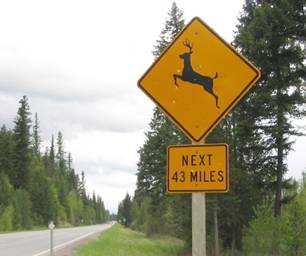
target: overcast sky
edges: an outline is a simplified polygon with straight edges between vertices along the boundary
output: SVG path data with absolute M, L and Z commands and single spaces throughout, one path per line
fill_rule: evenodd
M 72 153 L 75 168 L 77 172 L 85 171 L 87 189 L 101 195 L 108 209 L 116 213 L 118 203 L 128 191 L 132 195 L 135 188 L 138 157 L 137 151 L 144 142 L 144 133 L 148 128 L 154 105 L 137 87 L 137 81 L 153 61 L 152 50 L 166 19 L 172 0 L 129 0 L 94 1 L 60 0 L 45 1 L 21 0 L 0 0 L 0 125 L 5 124 L 11 127 L 19 105 L 18 102 L 23 95 L 28 95 L 32 113 L 38 112 L 44 145 L 49 145 L 52 134 L 56 135 L 58 131 L 62 131 L 65 139 L 65 150 Z M 239 13 L 242 9 L 243 0 L 177 0 L 177 4 L 183 11 L 187 23 L 195 16 L 200 17 L 228 42 L 232 40 Z M 296 151 L 290 154 L 289 161 L 290 175 L 299 178 L 306 166 L 304 146 L 306 142 L 305 138 L 299 138 L 295 146 Z

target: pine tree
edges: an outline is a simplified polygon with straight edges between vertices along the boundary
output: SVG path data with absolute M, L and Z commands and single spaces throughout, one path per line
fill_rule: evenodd
M 67 166 L 69 173 L 72 169 L 72 157 L 70 151 L 68 154 L 68 158 L 67 162 L 68 166 Z
M 52 135 L 51 139 L 51 143 L 49 155 L 49 161 L 50 167 L 49 165 L 50 171 L 50 173 L 48 174 L 53 175 L 55 171 L 55 151 L 54 146 L 55 148 L 54 143 L 54 136 Z
M 150 130 L 146 135 L 147 141 L 139 151 L 140 156 L 140 160 L 138 164 L 137 187 L 138 194 L 142 191 L 151 192 L 155 194 L 158 199 L 160 195 L 164 195 L 165 191 L 165 177 L 164 172 L 166 164 L 166 147 L 171 144 L 176 144 L 177 140 L 181 141 L 186 141 L 186 140 L 179 130 L 175 128 L 168 118 L 157 108 L 155 108 L 150 126 Z M 183 13 L 177 6 L 175 2 L 174 2 L 168 14 L 167 20 L 156 45 L 154 47 L 153 55 L 157 58 L 165 48 L 172 41 L 179 31 L 181 31 L 184 25 Z
M 181 31 L 184 26 L 185 21 L 184 20 L 183 15 L 183 11 L 179 9 L 175 2 L 173 2 L 170 10 L 168 13 L 168 18 L 165 23 L 165 26 L 162 30 L 160 35 L 160 39 L 157 40 L 157 44 L 154 47 L 153 54 L 155 58 L 159 57 L 160 55 L 166 47 L 170 44 L 177 34 Z
M 30 196 L 26 190 L 21 189 L 17 189 L 14 193 L 14 195 L 12 201 L 13 206 L 14 210 L 14 215 L 13 226 L 15 230 L 24 229 L 30 229 L 32 226 L 32 204 L 30 198 Z
M 0 208 L 4 206 L 8 206 L 10 204 L 12 196 L 13 191 L 13 187 L 10 183 L 8 176 L 3 173 L 0 172 Z
M 106 221 L 107 219 L 106 212 L 103 200 L 102 199 L 99 195 L 97 198 L 97 212 L 99 217 L 98 218 L 98 223 L 102 223 Z
M 35 156 L 39 157 L 40 155 L 40 145 L 42 141 L 39 132 L 39 122 L 37 113 L 35 113 L 35 117 L 33 129 L 33 151 Z
M 0 174 L 3 173 L 9 176 L 12 181 L 14 174 L 13 169 L 14 171 L 14 163 L 13 165 L 14 159 L 14 139 L 12 131 L 8 130 L 7 129 L 5 125 L 3 125 L 0 130 Z
M 131 217 L 132 203 L 130 195 L 127 193 L 125 197 L 122 202 L 120 202 L 118 209 L 118 221 L 127 227 L 129 227 L 131 224 Z
M 30 114 L 30 110 L 27 97 L 23 95 L 23 98 L 19 101 L 20 105 L 15 119 L 14 136 L 15 145 L 14 168 L 14 174 L 13 183 L 15 188 L 25 188 L 29 182 L 30 176 L 30 165 L 31 161 L 30 146 L 31 145 L 30 140 L 30 129 L 31 123 Z
M 153 117 L 150 123 L 150 129 L 146 134 L 146 141 L 139 151 L 140 159 L 138 163 L 137 182 L 137 188 L 135 192 L 135 197 L 133 201 L 133 216 L 139 218 L 133 222 L 140 223 L 139 226 L 145 226 L 145 232 L 148 234 L 164 232 L 169 234 L 171 230 L 167 230 L 165 223 L 169 221 L 169 212 L 174 212 L 178 214 L 187 218 L 178 218 L 179 221 L 172 225 L 172 230 L 185 230 L 182 232 L 176 232 L 176 236 L 180 236 L 184 231 L 186 240 L 190 240 L 190 226 L 184 224 L 190 222 L 191 214 L 191 209 L 190 196 L 179 196 L 175 199 L 166 195 L 165 168 L 166 170 L 166 153 L 168 145 L 175 144 L 180 144 L 189 142 L 185 135 L 157 108 L 154 108 Z M 153 55 L 156 59 L 165 48 L 183 28 L 184 24 L 183 14 L 181 10 L 173 3 L 165 24 L 157 43 L 154 47 Z M 144 214 L 139 214 L 135 211 L 144 211 Z M 171 202 L 176 200 L 176 204 Z
M 47 179 L 41 170 L 37 170 L 33 178 L 33 182 L 32 183 L 30 192 L 31 196 L 32 208 L 34 218 L 36 223 L 43 224 L 47 224 L 51 220 L 55 220 L 57 209 L 56 201 L 54 193 L 53 193 Z
M 56 158 L 58 162 L 58 166 L 61 174 L 63 174 L 65 172 L 66 166 L 65 154 L 64 147 L 63 136 L 61 132 L 58 132 L 57 143 L 56 141 L 57 147 L 57 149 Z
M 69 221 L 71 225 L 100 223 L 106 220 L 109 215 L 105 209 L 101 197 L 95 195 L 92 199 L 88 197 L 85 187 L 85 176 L 83 171 L 81 183 L 72 166 L 72 157 L 70 153 L 66 164 L 62 135 L 60 132 L 57 141 L 57 149 L 55 149 L 53 135 L 52 137 L 50 149 L 47 147 L 42 159 L 40 159 L 40 146 L 39 125 L 37 114 L 35 116 L 35 124 L 33 128 L 32 142 L 30 132 L 30 115 L 28 102 L 25 96 L 20 101 L 21 105 L 18 111 L 15 121 L 15 127 L 13 131 L 9 130 L 4 126 L 0 129 L 0 230 L 9 231 L 15 229 L 29 229 L 32 225 L 45 225 L 51 220 L 56 221 L 58 225 L 65 224 Z
M 267 161 L 269 157 L 264 149 L 266 145 L 261 136 L 261 131 L 255 128 L 256 122 L 251 114 L 249 98 L 245 98 L 210 135 L 206 140 L 207 143 L 216 143 L 221 142 L 229 144 L 230 154 L 230 191 L 225 194 L 221 194 L 217 196 L 211 195 L 207 195 L 208 234 L 213 231 L 213 222 L 215 207 L 219 208 L 218 209 L 219 234 L 224 246 L 233 250 L 242 248 L 242 241 L 243 229 L 254 215 L 253 210 L 256 205 L 260 203 L 265 198 L 271 196 L 271 189 L 267 181 L 270 180 L 269 170 L 270 166 Z
M 82 199 L 85 204 L 87 204 L 87 199 L 88 199 L 86 194 L 85 175 L 84 171 L 82 171 L 81 174 L 81 181 L 79 182 L 78 193 Z
M 282 190 L 288 186 L 289 182 L 283 179 L 284 174 L 287 170 L 286 162 L 286 158 L 292 146 L 293 141 L 291 139 L 291 135 L 301 135 L 296 128 L 292 125 L 291 118 L 300 118 L 304 112 L 301 104 L 305 104 L 305 79 L 306 75 L 305 62 L 305 54 L 303 46 L 305 43 L 305 1 L 289 0 L 284 0 L 280 1 L 274 0 L 265 1 L 259 0 L 251 0 L 246 2 L 242 16 L 241 16 L 235 43 L 247 57 L 254 61 L 262 69 L 262 79 L 258 86 L 254 88 L 250 101 L 253 110 L 251 116 L 255 119 L 256 128 L 262 133 L 261 139 L 264 144 L 264 149 L 266 153 L 266 164 L 270 167 L 268 171 L 269 177 L 269 185 L 274 187 L 275 195 L 275 205 L 274 209 L 275 217 L 279 218 L 281 214 L 281 204 L 285 201 L 282 197 Z
M 53 134 L 51 139 L 50 154 L 50 159 L 52 163 L 55 163 L 55 157 L 54 142 L 54 137 Z

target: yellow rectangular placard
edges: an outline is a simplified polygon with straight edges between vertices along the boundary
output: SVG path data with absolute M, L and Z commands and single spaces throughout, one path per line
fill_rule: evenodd
M 169 146 L 168 151 L 167 186 L 167 191 L 171 193 L 202 192 L 215 193 L 229 192 L 229 169 L 228 148 L 228 144 L 206 144 L 202 145 L 195 145 Z

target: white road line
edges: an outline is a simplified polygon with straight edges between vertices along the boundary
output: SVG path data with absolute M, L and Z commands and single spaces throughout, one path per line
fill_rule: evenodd
M 54 247 L 54 251 L 61 249 L 61 248 L 66 246 L 75 242 L 83 239 L 98 232 L 99 232 L 101 231 L 97 231 L 95 232 L 91 232 L 76 238 L 67 242 L 61 244 Z M 33 256 L 40 256 L 50 252 L 50 249 L 43 251 L 39 253 L 32 255 Z

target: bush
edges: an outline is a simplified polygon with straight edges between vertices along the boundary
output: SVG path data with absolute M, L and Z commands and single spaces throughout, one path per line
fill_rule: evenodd
M 32 226 L 32 217 L 31 219 L 32 206 L 30 198 L 30 196 L 27 191 L 26 191 L 22 189 L 19 189 L 14 192 L 13 200 L 12 201 L 14 209 L 14 219 L 13 223 L 14 229 L 18 230 L 19 229 L 30 229 Z
M 285 207 L 284 212 L 282 219 L 283 224 L 282 237 L 282 250 L 284 255 L 291 256 L 304 256 L 306 249 L 306 211 L 305 202 L 296 198 L 295 200 Z
M 278 220 L 274 217 L 272 203 L 265 202 L 255 209 L 255 218 L 251 220 L 247 229 L 245 229 L 243 240 L 243 255 L 251 256 L 259 255 L 263 256 L 273 255 L 273 251 L 279 251 L 280 255 L 293 256 L 304 256 L 306 249 L 306 207 L 303 195 L 300 195 L 287 205 L 283 207 L 282 216 Z
M 243 242 L 243 247 L 244 255 L 255 256 L 259 255 L 264 256 L 272 255 L 276 245 L 279 244 L 280 236 L 279 238 L 280 231 L 278 233 L 280 226 L 274 216 L 273 211 L 272 203 L 268 202 L 264 202 L 264 203 L 260 205 L 254 210 L 255 214 L 255 218 L 249 222 L 249 227 L 244 231 Z
M 13 228 L 13 221 L 14 209 L 10 204 L 7 208 L 6 206 L 1 212 L 1 207 L 0 210 L 0 231 L 11 231 Z

